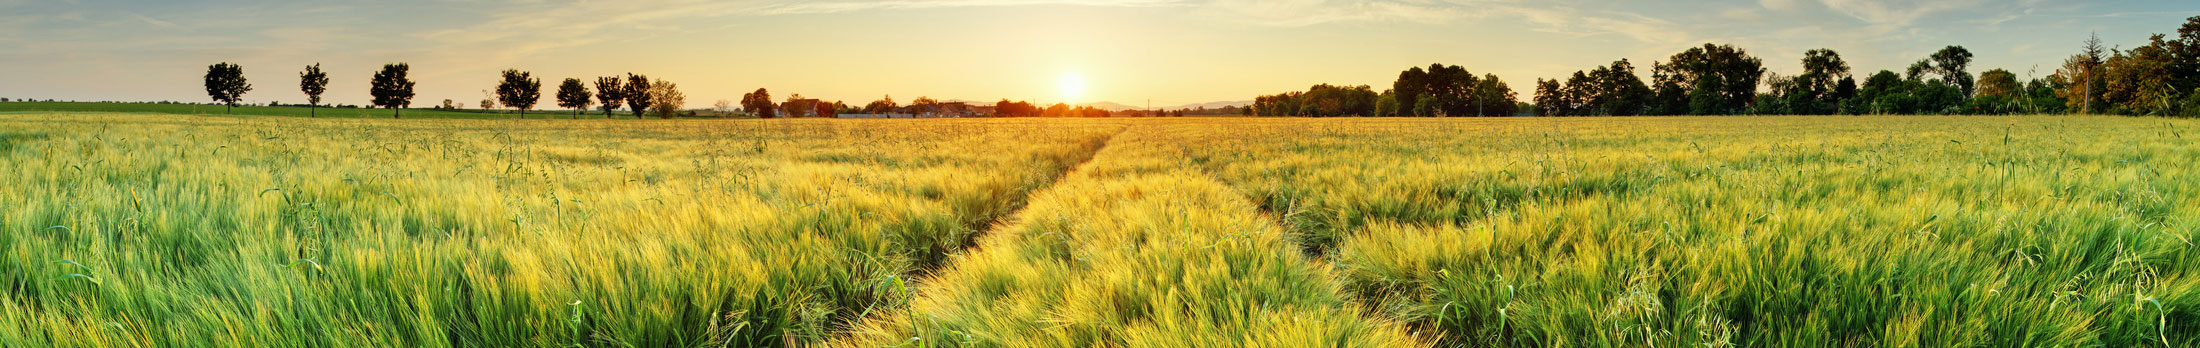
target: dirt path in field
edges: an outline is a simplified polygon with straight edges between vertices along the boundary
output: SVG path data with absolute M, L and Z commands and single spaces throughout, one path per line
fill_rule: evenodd
M 988 236 L 998 233 L 1007 226 L 1007 222 L 1016 221 L 1021 218 L 1032 197 L 1054 188 L 1059 182 L 1076 174 L 1108 147 L 1114 139 L 1127 131 L 1128 126 L 1098 140 L 1096 144 L 1078 158 L 1075 164 L 1049 178 L 1043 186 L 1024 192 L 1010 211 L 983 222 L 984 231 L 966 236 L 959 243 L 955 250 L 945 262 L 929 265 L 919 264 L 918 268 L 903 274 L 911 288 L 920 288 L 930 281 L 932 273 L 953 268 L 955 259 L 952 255 L 968 254 L 977 247 L 978 241 Z M 873 313 L 867 309 L 863 314 L 841 323 L 846 328 L 855 327 L 862 322 L 872 320 Z
M 911 288 L 919 288 L 928 283 L 933 273 L 953 268 L 954 255 L 967 254 L 977 247 L 978 241 L 985 237 L 999 232 L 1007 221 L 1016 221 L 1030 203 L 1030 199 L 1040 193 L 1051 189 L 1062 180 L 1078 172 L 1108 147 L 1116 137 L 1124 133 L 1127 127 L 1099 139 L 1096 144 L 1079 156 L 1073 165 L 1047 179 L 1044 185 L 1022 193 L 1009 211 L 972 227 L 982 226 L 983 231 L 962 237 L 943 261 L 935 263 L 929 262 L 918 262 L 913 269 L 901 275 Z M 835 325 L 845 329 L 855 327 L 877 314 L 871 309 L 866 309 L 861 313 L 835 321 Z
M 1009 211 L 986 221 L 972 228 L 983 228 L 982 232 L 964 236 L 963 240 L 957 241 L 956 252 L 949 255 L 967 253 L 977 246 L 978 241 L 1004 227 L 1006 222 L 1016 221 L 1030 203 L 1030 199 L 1039 193 L 1052 189 L 1057 183 L 1077 173 L 1108 147 L 1110 143 L 1128 129 L 1127 127 L 1099 139 L 1096 144 L 1078 158 L 1075 163 L 1047 180 L 1044 186 L 1035 188 L 1023 193 Z M 951 263 L 942 262 L 938 264 L 918 265 L 921 267 L 909 273 L 912 283 L 921 283 L 933 272 L 951 268 Z

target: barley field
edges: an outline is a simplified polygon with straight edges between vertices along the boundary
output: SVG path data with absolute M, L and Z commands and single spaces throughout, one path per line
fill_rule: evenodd
M 2200 168 L 2199 121 L 2119 117 L 1787 117 L 1326 119 L 1262 118 L 855 120 L 413 120 L 12 112 L 0 120 L 0 347 L 783 347 L 1215 347 L 2200 347 Z

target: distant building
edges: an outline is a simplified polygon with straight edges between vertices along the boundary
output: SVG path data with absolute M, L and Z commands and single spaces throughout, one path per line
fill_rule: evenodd
M 780 105 L 779 117 L 819 117 L 830 116 L 830 104 L 824 103 L 818 99 L 792 99 L 792 98 Z M 825 110 L 820 110 L 820 106 L 822 105 Z

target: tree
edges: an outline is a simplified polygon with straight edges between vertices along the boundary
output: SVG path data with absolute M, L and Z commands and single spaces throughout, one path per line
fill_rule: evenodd
M 653 104 L 653 97 L 649 92 L 652 86 L 650 80 L 645 76 L 628 73 L 626 79 L 624 98 L 627 105 L 637 118 L 641 119 Z
M 252 89 L 251 85 L 247 82 L 239 65 L 223 62 L 209 66 L 205 79 L 205 88 L 212 99 L 225 105 L 225 113 L 233 113 L 233 107 L 237 106 L 242 96 Z
M 2172 71 L 2171 82 L 2172 89 L 2189 93 L 2188 101 L 2200 101 L 2200 15 L 2189 18 L 2176 32 L 2175 40 L 2165 41 L 2165 49 L 2171 58 L 2172 64 L 2168 67 Z M 2200 113 L 2200 105 L 2196 105 L 2196 110 L 2188 110 L 2187 117 Z
M 821 100 L 815 105 L 815 113 L 817 117 L 830 118 L 836 118 L 840 111 L 846 107 L 844 103 L 837 101 L 830 103 L 825 103 Z
M 607 76 L 605 77 L 599 77 L 595 83 L 596 87 L 596 96 L 607 119 L 612 116 L 612 112 L 616 109 L 624 102 L 626 89 L 623 85 L 622 81 L 619 77 L 613 76 Z
M 2081 113 L 2093 113 L 2099 111 L 2094 106 L 2094 102 L 2100 94 L 2100 84 L 2099 70 L 2106 57 L 2106 49 L 2102 47 L 2102 43 L 2097 33 L 2093 33 L 2085 43 L 2076 63 L 2077 72 L 2073 75 L 2081 79 L 2073 81 L 2079 84 L 2082 101 Z
M 1428 72 L 1417 66 L 1404 70 L 1394 82 L 1392 90 L 1401 106 L 1418 106 L 1423 95 L 1429 93 L 1430 85 Z M 1415 116 L 1426 116 L 1417 108 L 1405 111 Z
M 941 111 L 939 107 L 940 102 L 934 99 L 925 96 L 921 96 L 911 101 L 907 108 L 910 112 L 916 114 L 935 113 Z
M 1654 111 L 1651 103 L 1657 93 L 1641 80 L 1628 60 L 1622 59 L 1607 66 L 1601 66 L 1589 72 L 1578 71 L 1564 81 L 1538 79 L 1535 96 L 1536 114 L 1548 116 L 1581 116 L 1586 115 L 1617 116 L 1636 115 Z M 1478 103 L 1495 106 L 1518 103 L 1513 94 L 1495 75 L 1489 75 L 1478 84 Z M 1505 107 L 1494 111 L 1477 112 L 1487 116 L 1507 115 L 1516 107 Z
M 1372 116 L 1381 117 L 1391 117 L 1398 116 L 1401 105 L 1395 93 L 1391 91 L 1385 91 L 1376 99 L 1374 112 Z
M 1687 96 L 1688 92 L 1687 88 L 1680 85 L 1677 78 L 1672 78 L 1665 72 L 1654 72 L 1654 79 L 1655 83 L 1651 102 L 1647 105 L 1646 115 L 1679 115 L 1688 113 Z
M 1702 115 L 1739 113 L 1750 109 L 1765 70 L 1760 59 L 1748 55 L 1745 51 L 1731 46 L 1706 43 L 1703 47 L 1696 47 L 1674 55 L 1666 62 L 1655 64 L 1656 76 L 1662 89 L 1669 84 L 1680 88 L 1678 95 L 1667 95 L 1660 93 L 1661 97 L 1677 97 L 1681 100 L 1666 100 L 1661 102 L 1688 105 L 1689 112 Z
M 568 78 L 563 80 L 556 95 L 559 106 L 573 109 L 576 120 L 580 113 L 591 105 L 591 94 L 582 81 L 576 78 Z
M 1790 110 L 1798 114 L 1832 114 L 1838 111 L 1840 103 L 1848 97 L 1841 91 L 1844 80 L 1853 93 L 1854 82 L 1849 65 L 1834 50 L 1821 48 L 1807 51 L 1803 60 L 1804 73 L 1793 77 L 1793 90 L 1784 92 L 1791 100 Z
M 2013 98 L 2021 95 L 2023 86 L 2018 81 L 2013 73 L 2003 69 L 1992 69 L 1980 74 L 1978 88 L 1974 97 L 1994 97 Z
M 480 101 L 479 106 L 484 110 L 492 110 L 496 108 L 498 104 L 493 98 L 486 98 Z
M 1047 108 L 1042 112 L 1041 117 L 1064 117 L 1071 112 L 1071 107 L 1062 103 L 1057 103 Z
M 303 93 L 308 96 L 309 106 L 309 117 L 317 117 L 317 113 L 318 103 L 322 100 L 322 96 L 326 91 L 326 85 L 329 83 L 327 75 L 323 72 L 318 63 L 306 67 L 300 75 L 300 86 Z
M 1697 79 L 1695 85 L 1688 94 L 1688 99 L 1690 114 L 1697 115 L 1715 115 L 1734 114 L 1748 107 L 1749 103 L 1736 103 L 1734 97 L 1725 94 L 1725 87 L 1729 85 L 1725 82 L 1724 75 L 1706 75 Z M 1751 95 L 1752 100 L 1755 95 Z
M 875 114 L 881 114 L 892 113 L 900 106 L 892 99 L 890 95 L 886 95 L 880 100 L 869 103 L 864 109 L 864 113 Z M 997 110 L 997 113 L 1008 113 L 1004 110 Z
M 2002 69 L 1992 69 L 1979 74 L 1978 88 L 1964 109 L 1966 113 L 1983 114 L 2006 114 L 2015 113 L 2023 110 L 2021 100 L 2026 96 L 2023 83 L 2019 81 L 2012 72 Z
M 1005 99 L 996 104 L 996 115 L 1003 117 L 1036 117 L 1041 116 L 1042 110 L 1033 104 L 1028 102 L 1012 102 Z M 891 103 L 888 99 L 886 102 Z
M 1380 94 L 1372 90 L 1371 86 L 1334 86 L 1323 84 L 1310 89 L 1308 93 L 1318 111 L 1314 116 L 1342 117 L 1340 116 L 1367 116 L 1374 115 Z
M 1867 78 L 1861 88 L 1857 98 L 1862 100 L 1862 108 L 1856 112 L 1873 114 L 1906 113 L 1911 112 L 1909 106 L 1915 103 L 1909 100 L 1907 81 L 1893 71 L 1883 70 Z
M 832 114 L 834 118 L 842 114 L 853 114 L 862 113 L 862 110 L 853 106 L 840 101 L 835 101 L 833 104 L 833 110 Z
M 1538 78 L 1536 84 L 1536 88 L 1533 100 L 1536 106 L 1536 113 L 1540 116 L 1569 116 L 1571 107 L 1564 96 L 1564 87 L 1561 81 L 1542 79 Z
M 512 69 L 508 69 L 502 72 L 502 81 L 496 89 L 496 96 L 502 104 L 520 110 L 519 118 L 524 119 L 526 111 L 530 109 L 539 101 L 541 86 L 539 79 L 532 77 L 531 73 Z
M 1417 116 L 1460 116 L 1481 114 L 1486 103 L 1477 98 L 1479 94 L 1490 93 L 1477 93 L 1481 83 L 1478 77 L 1460 66 L 1449 66 L 1441 64 L 1432 64 L 1427 70 L 1415 66 L 1401 73 L 1399 79 L 1393 83 L 1393 92 L 1397 94 L 1401 106 L 1410 105 L 1414 106 L 1411 113 Z
M 2101 67 L 2102 100 L 2108 102 L 2107 106 L 2120 113 L 2143 115 L 2174 115 L 2174 100 L 2183 95 L 2174 89 L 2172 58 L 2162 44 L 2162 35 L 2155 35 L 2153 44 L 2141 46 L 2128 51 L 2113 54 Z
M 2033 114 L 2049 114 L 2065 112 L 2068 108 L 2064 99 L 2057 94 L 2071 82 L 2054 75 L 2043 78 L 2035 78 L 2026 83 L 2021 107 L 2023 112 Z
M 743 109 L 756 115 L 761 118 L 772 118 L 776 117 L 774 110 L 774 104 L 767 89 L 763 88 L 757 90 L 743 95 L 741 103 Z
M 408 79 L 409 65 L 404 63 L 387 64 L 374 75 L 371 82 L 370 93 L 373 98 L 372 103 L 377 106 L 384 107 L 393 110 L 393 118 L 401 118 L 401 108 L 408 107 L 414 95 L 415 82 Z
M 1930 63 L 1928 71 L 1937 76 L 1942 82 L 1959 88 L 1963 96 L 1967 97 L 1975 93 L 1975 79 L 1966 71 L 1973 58 L 1973 54 L 1963 47 L 1951 45 L 1931 55 L 1928 59 Z
M 1305 92 L 1289 92 L 1284 94 L 1257 96 L 1251 108 L 1255 109 L 1258 115 L 1267 116 L 1297 116 L 1302 115 L 1301 104 L 1300 100 Z
M 1485 74 L 1479 81 L 1474 90 L 1472 101 L 1475 106 L 1476 115 L 1485 117 L 1496 116 L 1510 116 L 1517 113 L 1517 94 L 1495 74 Z
M 727 113 L 731 112 L 733 106 L 732 101 L 724 99 L 718 99 L 713 105 L 713 110 L 722 113 Z
M 685 106 L 684 94 L 677 89 L 677 85 L 671 81 L 660 80 L 650 83 L 649 93 L 654 105 L 651 110 L 660 117 L 669 119 L 676 115 Z
M 818 100 L 804 98 L 798 93 L 789 96 L 786 101 L 778 105 L 776 109 L 781 116 L 792 118 L 801 117 L 814 117 L 819 116 L 817 112 L 817 106 Z
M 1629 60 L 1621 59 L 1606 67 L 1600 67 L 1587 76 L 1591 87 L 1585 91 L 1594 92 L 1581 97 L 1595 115 L 1626 116 L 1641 114 L 1646 108 L 1653 91 L 1642 81 Z M 1505 98 L 1503 102 L 1510 102 L 1510 98 Z

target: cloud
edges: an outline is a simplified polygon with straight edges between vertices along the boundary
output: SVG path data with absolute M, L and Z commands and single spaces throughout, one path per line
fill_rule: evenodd
M 744 14 L 768 15 L 830 13 L 876 10 L 889 10 L 943 8 L 1046 5 L 1067 5 L 1105 7 L 1153 7 L 1186 5 L 1182 1 L 1176 0 L 883 0 L 881 1 L 784 1 L 766 2 L 749 8 Z
M 1804 0 L 1759 0 L 1759 4 L 1765 8 L 1773 11 L 1790 12 L 1802 10 L 1804 5 Z
M 1292 27 L 1341 22 L 1366 21 L 1399 21 L 1428 23 L 1441 22 L 1472 15 L 1472 13 L 1446 4 L 1422 1 L 1372 0 L 1216 0 L 1201 6 L 1210 14 L 1249 24 Z
M 1879 33 L 1892 32 L 1911 28 L 1921 19 L 1942 13 L 1975 8 L 1987 3 L 1983 0 L 1821 0 L 1822 4 L 1831 10 L 1867 23 L 1869 29 Z
M 1507 6 L 1499 9 L 1510 16 L 1515 16 L 1538 25 L 1537 31 L 1582 37 L 1604 35 L 1614 35 L 1626 37 L 1649 45 L 1668 45 L 1684 43 L 1694 40 L 1694 36 L 1670 21 L 1627 12 L 1609 11 L 1584 11 L 1568 7 L 1541 7 Z
M 141 15 L 132 14 L 135 19 L 141 22 L 152 25 L 165 28 L 174 28 L 178 26 L 171 22 L 161 20 Z
M 659 32 L 678 31 L 683 27 L 673 23 L 687 19 L 855 12 L 860 11 L 1008 6 L 1057 5 L 1124 7 L 1180 6 L 1180 0 L 892 0 L 870 1 L 788 1 L 784 0 L 735 2 L 684 0 L 632 0 L 628 1 L 588 1 L 560 4 L 524 4 L 532 9 L 499 12 L 488 20 L 474 25 L 418 32 L 411 35 L 447 46 L 466 46 L 489 45 L 503 47 L 497 55 L 519 57 L 556 49 L 588 45 L 616 39 L 605 32 L 620 30 L 634 30 Z

